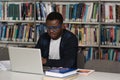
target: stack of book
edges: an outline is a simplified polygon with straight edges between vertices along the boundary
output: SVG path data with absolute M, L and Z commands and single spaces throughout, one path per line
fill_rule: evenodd
M 59 67 L 61 68 L 54 68 L 50 70 L 46 71 L 45 70 L 45 75 L 43 79 L 44 80 L 70 80 L 74 79 L 78 76 L 77 71 L 77 69 L 71 68 L 63 68 Z
M 79 76 L 87 76 L 94 72 L 96 70 L 88 69 L 81 69 L 67 68 L 63 68 L 59 67 L 61 68 L 55 68 L 45 71 L 45 77 L 44 75 L 43 80 L 71 80 L 75 79 Z

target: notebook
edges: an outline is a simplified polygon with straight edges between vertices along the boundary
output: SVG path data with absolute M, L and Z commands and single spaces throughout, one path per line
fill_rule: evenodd
M 43 69 L 43 67 L 41 57 L 41 53 L 40 49 L 31 48 L 27 48 L 15 47 L 8 47 L 9 54 L 10 60 L 11 70 L 14 71 L 20 72 L 31 73 L 40 74 L 44 74 Z

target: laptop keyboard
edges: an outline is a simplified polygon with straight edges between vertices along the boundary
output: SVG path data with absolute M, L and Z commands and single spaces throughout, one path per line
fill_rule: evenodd
M 53 68 L 47 66 L 43 66 L 43 70 L 44 72 L 51 69 Z

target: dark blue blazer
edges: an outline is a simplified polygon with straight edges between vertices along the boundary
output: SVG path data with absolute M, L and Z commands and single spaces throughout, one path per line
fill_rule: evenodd
M 78 44 L 78 40 L 76 36 L 71 32 L 67 30 L 63 30 L 63 33 L 61 37 L 60 48 L 60 60 L 50 59 L 49 59 L 48 55 L 49 57 L 49 51 L 50 39 L 51 39 L 49 35 L 47 34 L 49 33 L 43 33 L 40 37 L 36 46 L 34 47 L 41 49 L 42 57 L 47 58 L 47 64 L 46 62 L 45 66 L 56 67 L 65 67 L 76 68 L 77 58 Z

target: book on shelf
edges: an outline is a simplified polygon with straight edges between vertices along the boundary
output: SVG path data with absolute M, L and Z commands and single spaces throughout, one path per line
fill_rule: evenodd
M 76 70 L 78 69 L 74 68 L 67 68 L 60 67 L 56 68 L 53 68 L 49 70 L 45 71 L 45 75 L 48 76 L 57 77 L 61 78 L 69 76 L 76 74 L 77 74 L 77 71 Z
M 120 40 L 119 35 L 120 37 L 120 31 L 119 26 L 115 25 L 116 26 L 102 26 L 101 31 L 101 45 L 107 45 L 111 46 L 111 45 L 115 46 L 119 46 L 119 42 Z
M 79 75 L 82 75 L 87 76 L 94 72 L 95 72 L 95 70 L 89 69 L 78 69 L 77 71 Z
M 101 49 L 101 57 L 99 58 L 106 60 L 115 61 L 119 61 L 120 63 L 120 51 L 117 49 Z

